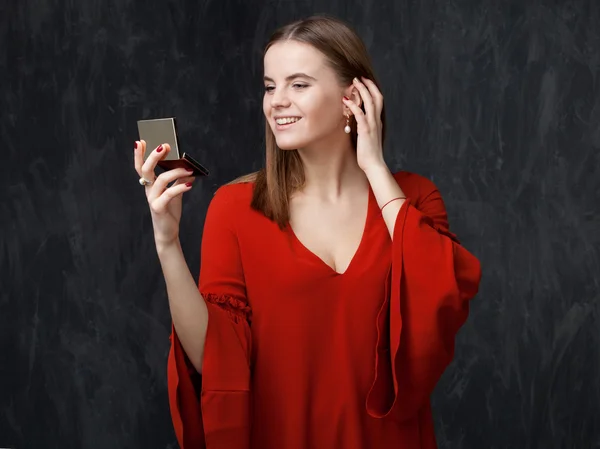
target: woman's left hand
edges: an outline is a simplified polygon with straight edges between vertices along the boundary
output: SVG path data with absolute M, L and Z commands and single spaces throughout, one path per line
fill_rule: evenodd
M 373 168 L 381 167 L 386 165 L 383 157 L 382 128 L 381 114 L 383 106 L 383 96 L 375 84 L 370 79 L 362 78 L 362 82 L 355 78 L 353 82 L 361 97 L 364 105 L 365 112 L 352 100 L 343 99 L 344 104 L 351 110 L 355 117 L 357 124 L 357 159 L 359 167 L 365 172 Z

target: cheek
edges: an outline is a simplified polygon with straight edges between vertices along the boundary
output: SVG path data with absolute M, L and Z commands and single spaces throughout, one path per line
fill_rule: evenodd
M 334 100 L 331 98 L 326 98 L 316 102 L 306 105 L 309 119 L 311 126 L 325 131 L 334 127 L 338 124 L 343 113 L 343 109 L 335 104 Z
M 274 126 L 270 119 L 272 111 L 271 104 L 270 106 L 270 101 L 266 96 L 264 97 L 263 98 L 263 113 L 266 121 L 270 128 L 274 131 L 273 126 Z

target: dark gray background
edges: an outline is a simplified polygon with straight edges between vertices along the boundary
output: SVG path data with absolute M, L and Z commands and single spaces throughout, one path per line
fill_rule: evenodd
M 273 28 L 294 19 L 322 11 L 351 21 L 366 42 L 383 85 L 390 129 L 386 152 L 390 168 L 410 170 L 432 178 L 445 197 L 453 229 L 482 263 L 484 277 L 468 323 L 459 334 L 456 360 L 443 377 L 433 397 L 440 448 L 600 448 L 600 327 L 599 314 L 600 174 L 600 12 L 599 1 L 386 0 L 382 1 L 188 1 L 150 2 L 121 0 L 31 1 L 3 0 L 0 6 L 0 191 L 0 447 L 11 444 L 19 448 L 176 448 L 169 415 L 165 383 L 170 319 L 163 280 L 154 248 L 147 202 L 131 164 L 137 119 L 177 116 L 183 145 L 213 172 L 186 195 L 181 237 L 192 273 L 197 277 L 201 234 L 206 207 L 218 185 L 260 167 L 263 160 L 262 81 L 262 47 Z

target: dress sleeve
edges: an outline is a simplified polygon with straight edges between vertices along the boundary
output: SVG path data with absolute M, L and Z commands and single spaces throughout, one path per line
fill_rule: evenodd
M 172 326 L 171 347 L 168 360 L 168 389 L 171 414 L 175 432 L 179 445 L 183 449 L 245 449 L 249 448 L 250 368 L 251 340 L 250 330 L 251 312 L 247 299 L 243 272 L 235 228 L 235 204 L 230 194 L 222 187 L 215 195 L 208 208 L 202 239 L 201 262 L 199 289 L 206 302 L 209 315 L 201 376 L 191 364 Z
M 391 414 L 395 419 L 403 420 L 412 417 L 425 406 L 437 382 L 453 358 L 455 335 L 467 319 L 470 299 L 476 295 L 481 277 L 481 270 L 479 260 L 462 247 L 454 234 L 450 232 L 445 208 L 439 190 L 427 179 L 424 198 L 414 207 L 410 199 L 406 200 L 397 215 L 392 242 L 392 264 L 388 278 L 388 287 L 383 305 L 378 316 L 378 340 L 376 356 L 375 378 L 367 399 L 367 411 L 372 417 L 381 418 Z

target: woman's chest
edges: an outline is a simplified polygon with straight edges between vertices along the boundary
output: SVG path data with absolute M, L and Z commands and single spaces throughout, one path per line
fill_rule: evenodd
M 363 235 L 345 271 L 341 274 L 337 272 L 316 254 L 308 249 L 289 229 L 281 230 L 269 222 L 262 226 L 253 226 L 252 232 L 239 234 L 239 242 L 248 300 L 253 312 L 254 317 L 269 315 L 275 318 L 280 315 L 303 314 L 319 309 L 328 314 L 355 314 L 359 317 L 366 310 L 377 311 L 380 303 L 384 298 L 391 262 L 391 241 L 385 223 L 371 220 L 364 229 Z

